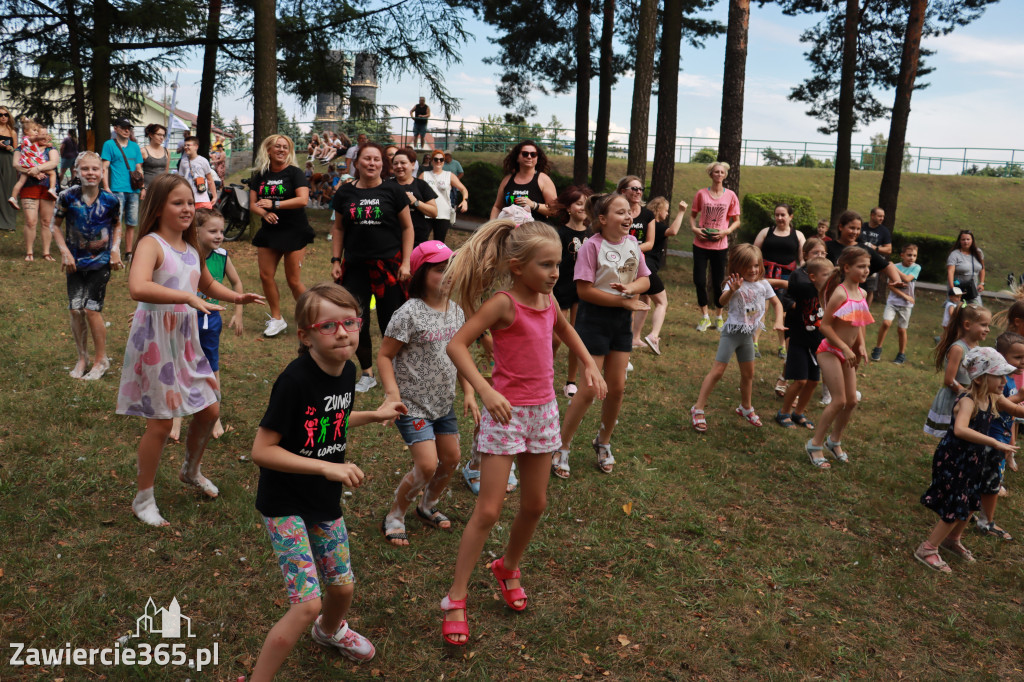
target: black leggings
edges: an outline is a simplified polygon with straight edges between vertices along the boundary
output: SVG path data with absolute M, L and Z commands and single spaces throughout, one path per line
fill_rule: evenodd
M 693 259 L 694 263 L 693 276 L 694 285 L 696 290 L 698 305 L 702 307 L 708 306 L 707 269 L 709 264 L 711 269 L 713 301 L 713 306 L 721 311 L 720 297 L 721 298 L 728 253 L 728 249 L 712 250 L 693 245 Z
M 429 219 L 433 232 L 433 239 L 444 242 L 447 233 L 452 224 L 448 218 L 441 219 L 439 218 Z
M 365 371 L 373 367 L 373 357 L 370 330 L 370 303 L 371 295 L 369 271 L 369 262 L 346 260 L 344 268 L 344 272 L 341 283 L 358 301 L 362 310 L 362 323 L 356 355 L 361 368 Z M 379 327 L 382 335 L 386 332 L 389 323 L 395 311 L 405 303 L 407 298 L 401 286 L 397 284 L 385 287 L 383 295 L 376 298 L 376 310 Z

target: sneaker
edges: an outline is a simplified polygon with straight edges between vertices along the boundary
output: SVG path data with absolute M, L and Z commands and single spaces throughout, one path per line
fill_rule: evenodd
M 657 355 L 661 356 L 660 345 L 660 339 L 647 335 L 649 336 L 645 336 L 643 340 L 648 347 Z
M 273 337 L 279 334 L 287 328 L 287 322 L 282 318 L 274 318 L 272 317 L 267 320 L 264 332 L 264 336 L 269 337 Z
M 372 376 L 364 372 L 356 383 L 355 388 L 356 392 L 364 393 L 377 386 L 377 380 Z
M 704 332 L 708 330 L 712 326 L 711 317 L 705 316 L 696 327 L 697 331 Z
M 563 389 L 563 393 L 567 399 L 571 400 L 576 394 L 578 390 L 577 384 L 574 382 L 566 382 L 566 383 Z
M 898 353 L 893 364 L 902 365 L 906 362 L 906 357 L 904 353 Z
M 760 352 L 759 349 L 758 342 L 754 341 L 753 344 L 754 352 L 754 356 L 757 360 L 758 359 L 762 357 Z
M 721 332 L 724 326 L 724 321 L 722 317 L 718 317 L 715 323 L 716 331 Z
M 874 347 L 869 358 L 873 361 L 880 361 L 882 353 L 882 347 Z
M 820 405 L 825 406 L 829 405 L 831 401 L 831 395 L 826 385 L 822 384 L 822 397 L 820 401 Z
M 318 616 L 312 627 L 311 633 L 313 640 L 322 645 L 335 648 L 345 657 L 357 663 L 369 662 L 375 655 L 375 648 L 367 639 L 349 628 L 347 622 L 343 621 L 340 628 L 333 635 L 329 635 L 320 628 L 321 618 Z
M 785 360 L 787 356 L 787 351 L 785 347 L 786 346 L 779 346 L 777 353 L 779 358 Z

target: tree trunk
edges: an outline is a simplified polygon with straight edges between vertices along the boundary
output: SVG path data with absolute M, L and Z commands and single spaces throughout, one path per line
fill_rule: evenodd
M 723 89 L 720 124 L 720 142 L 718 160 L 730 164 L 730 171 L 724 182 L 725 186 L 738 194 L 740 184 L 745 75 L 745 64 L 747 55 L 750 8 L 750 0 L 730 0 L 723 78 Z
M 610 124 L 613 50 L 612 40 L 614 28 L 615 0 L 604 0 L 602 31 L 600 42 L 599 71 L 599 95 L 597 121 L 595 136 L 591 186 L 595 192 L 605 192 Z
M 831 210 L 831 224 L 834 229 L 839 215 L 848 208 L 851 164 L 851 149 L 852 135 L 855 122 L 854 109 L 855 78 L 857 55 L 857 36 L 859 13 L 858 0 L 846 0 L 846 9 L 837 129 L 837 149 Z M 902 144 L 900 148 L 902 154 Z
M 895 230 L 898 199 L 904 156 L 904 149 L 906 138 L 906 129 L 909 119 L 911 98 L 918 70 L 920 54 L 920 47 L 928 0 L 912 0 L 904 42 L 892 114 L 883 175 L 879 192 L 878 205 L 885 210 L 886 221 L 890 230 Z
M 675 148 L 677 125 L 678 78 L 682 21 L 682 11 L 681 0 L 665 0 L 661 45 L 661 60 L 659 66 L 659 85 L 654 156 L 650 196 L 664 196 L 672 203 L 672 195 L 675 167 Z
M 573 171 L 573 183 L 577 185 L 585 185 L 588 179 L 590 82 L 591 78 L 591 7 L 590 0 L 576 0 L 577 18 L 576 35 L 577 69 L 576 104 L 575 117 L 575 137 Z
M 210 0 L 206 36 L 207 42 L 204 49 L 203 69 L 198 103 L 197 122 L 197 136 L 199 140 L 199 155 L 209 158 L 216 73 L 217 51 L 217 40 L 219 36 L 220 19 L 222 0 Z
M 65 0 L 65 9 L 68 19 L 68 35 L 72 73 L 72 85 L 73 89 L 72 106 L 80 148 L 84 150 L 87 145 L 88 125 L 86 103 L 86 92 L 83 79 L 84 67 L 82 60 L 82 54 L 76 8 L 73 0 Z
M 92 47 L 91 79 L 90 86 L 93 114 L 94 148 L 96 152 L 100 152 L 104 143 L 110 138 L 111 119 L 110 104 L 111 91 L 110 78 L 110 71 L 111 50 L 109 46 L 112 10 L 109 0 L 95 0 L 95 16 L 93 29 L 94 41 Z M 87 141 L 83 140 L 81 144 L 85 145 Z
M 634 82 L 627 168 L 627 174 L 639 176 L 643 185 L 646 179 L 650 106 L 654 59 L 657 30 L 657 18 L 658 0 L 640 0 L 637 52 L 634 71 Z
M 256 0 L 254 4 L 254 101 L 253 158 L 255 162 L 256 151 L 268 135 L 276 132 L 278 123 L 277 117 L 276 38 L 276 0 Z

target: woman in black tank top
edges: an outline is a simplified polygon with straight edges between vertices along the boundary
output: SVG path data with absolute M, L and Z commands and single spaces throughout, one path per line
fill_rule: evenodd
M 557 213 L 556 200 L 557 193 L 553 182 L 547 174 L 549 163 L 542 149 L 531 140 L 523 140 L 513 147 L 502 163 L 506 174 L 499 186 L 495 202 L 491 209 L 490 218 L 495 219 L 503 208 L 516 204 L 531 211 L 535 220 L 542 220 Z
M 762 229 L 755 238 L 754 245 L 762 250 L 766 278 L 787 280 L 795 267 L 802 265 L 801 251 L 805 239 L 802 233 L 792 227 L 793 209 L 788 204 L 780 203 L 774 207 L 775 226 Z M 778 355 L 784 359 L 787 353 L 784 332 L 778 330 Z M 793 302 L 787 296 L 783 296 L 786 290 L 777 290 L 784 308 L 788 308 Z M 754 339 L 756 352 L 760 330 L 756 330 Z

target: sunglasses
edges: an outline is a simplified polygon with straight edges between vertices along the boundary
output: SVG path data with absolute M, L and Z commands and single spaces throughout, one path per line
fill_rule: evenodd
M 444 158 L 442 157 L 435 157 L 431 160 L 433 160 L 433 162 L 444 162 Z
M 339 320 L 327 320 L 319 322 L 303 329 L 308 330 L 315 330 L 324 335 L 333 335 L 337 333 L 339 327 L 350 333 L 355 333 L 360 331 L 362 326 L 362 319 L 355 317 Z
M 538 152 L 534 151 L 533 152 L 527 151 L 521 151 L 520 154 L 523 158 L 533 158 L 538 157 Z
M 4 117 L 8 117 L 11 115 L 7 112 L 0 112 L 0 116 Z
M 626 190 L 629 191 L 638 192 L 642 192 L 644 188 L 640 187 L 627 187 Z

